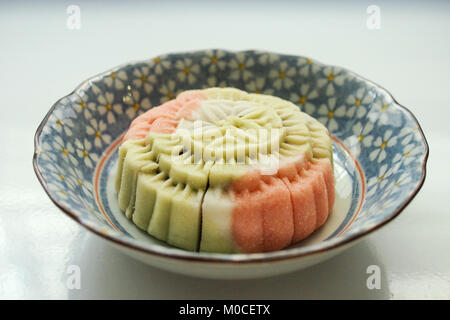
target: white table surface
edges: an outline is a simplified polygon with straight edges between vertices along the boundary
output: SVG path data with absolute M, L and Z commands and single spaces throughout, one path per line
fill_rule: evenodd
M 115 2 L 109 5 L 84 1 L 57 1 L 40 4 L 29 2 L 0 3 L 0 141 L 1 145 L 0 164 L 0 298 L 20 298 L 69 299 L 96 298 L 255 299 L 350 298 L 359 299 L 450 298 L 450 209 L 446 201 L 450 196 L 449 180 L 450 136 L 450 4 L 445 2 L 399 3 L 371 1 L 381 9 L 381 30 L 369 30 L 366 25 L 368 2 L 323 2 L 312 7 L 306 2 L 254 2 L 236 1 L 219 4 L 176 2 L 138 2 L 126 5 Z M 33 138 L 36 128 L 52 104 L 86 78 L 127 61 L 148 58 L 163 53 L 214 47 L 233 49 L 265 49 L 285 53 L 305 55 L 327 63 L 344 66 L 388 88 L 399 102 L 410 108 L 420 121 L 431 148 L 426 181 L 420 193 L 398 218 L 351 249 L 328 261 L 299 272 L 268 279 L 241 281 L 215 281 L 190 278 L 161 271 L 133 260 L 82 228 L 57 209 L 45 195 L 32 169 Z M 75 3 L 81 8 L 81 30 L 69 30 L 66 26 L 66 7 Z M 366 267 L 374 264 L 381 267 L 381 290 L 368 290 L 366 286 Z M 81 289 L 69 290 L 66 285 L 68 265 L 79 265 L 81 272 Z

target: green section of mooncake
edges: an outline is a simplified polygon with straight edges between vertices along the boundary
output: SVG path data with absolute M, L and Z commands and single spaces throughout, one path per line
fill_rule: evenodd
M 165 141 L 154 137 L 145 141 L 125 141 L 119 149 L 118 169 L 122 172 L 116 176 L 116 188 L 118 192 L 119 206 L 136 225 L 156 238 L 183 249 L 194 251 L 198 249 L 200 230 L 200 223 L 201 201 L 205 189 L 196 189 L 185 183 L 177 182 L 170 178 L 166 172 L 161 170 L 158 161 L 162 154 L 157 155 L 153 147 L 158 145 L 159 141 Z M 159 150 L 165 147 L 161 144 Z

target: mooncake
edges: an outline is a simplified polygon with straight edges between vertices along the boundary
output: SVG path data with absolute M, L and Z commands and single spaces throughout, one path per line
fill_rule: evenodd
M 210 88 L 185 91 L 172 100 L 153 108 L 134 119 L 124 137 L 118 152 L 118 165 L 115 183 L 120 209 L 134 224 L 154 237 L 176 247 L 193 251 L 225 253 L 253 253 L 279 250 L 304 239 L 325 223 L 333 207 L 335 197 L 331 138 L 326 128 L 291 102 L 272 96 L 260 94 L 251 94 L 235 88 Z

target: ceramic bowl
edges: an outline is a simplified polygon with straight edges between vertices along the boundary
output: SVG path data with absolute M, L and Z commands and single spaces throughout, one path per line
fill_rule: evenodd
M 145 61 L 125 64 L 86 80 L 71 93 L 54 104 L 38 128 L 35 138 L 34 169 L 43 187 L 53 202 L 65 213 L 86 228 L 125 252 L 151 265 L 171 271 L 200 277 L 219 278 L 247 278 L 268 276 L 298 270 L 331 257 L 387 223 L 399 214 L 418 192 L 424 182 L 428 147 L 421 128 L 412 113 L 397 103 L 389 93 L 379 86 L 345 69 L 320 63 L 309 58 L 258 51 L 231 52 L 223 50 L 206 50 L 202 51 L 164 55 Z M 150 108 L 173 98 L 181 91 L 215 86 L 239 88 L 251 92 L 271 94 L 294 102 L 304 111 L 316 118 L 328 128 L 333 139 L 336 187 L 336 203 L 328 221 L 310 237 L 298 244 L 280 251 L 254 254 L 222 254 L 191 252 L 168 246 L 138 229 L 120 212 L 113 186 L 118 146 L 124 133 L 133 119 Z

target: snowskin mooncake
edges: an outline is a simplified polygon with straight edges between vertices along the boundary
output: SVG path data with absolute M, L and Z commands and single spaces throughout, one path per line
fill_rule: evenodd
M 268 95 L 252 94 L 233 88 L 209 88 L 211 89 L 185 91 L 172 100 L 153 108 L 136 118 L 131 124 L 119 149 L 119 159 L 115 183 L 120 208 L 134 224 L 156 238 L 183 249 L 195 251 L 227 253 L 252 253 L 279 250 L 304 239 L 325 223 L 333 207 L 335 197 L 331 140 L 327 129 L 315 119 L 300 111 L 299 107 L 285 100 Z

